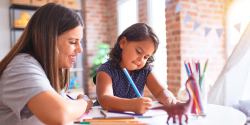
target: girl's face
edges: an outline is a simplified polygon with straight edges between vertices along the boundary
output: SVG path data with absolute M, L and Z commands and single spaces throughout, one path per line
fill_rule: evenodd
M 146 40 L 140 41 L 139 42 L 133 41 L 128 42 L 126 38 L 127 37 L 123 37 L 120 41 L 120 47 L 122 50 L 122 60 L 119 64 L 122 69 L 125 68 L 129 71 L 142 69 L 145 65 L 148 58 L 152 55 L 155 50 L 155 46 L 153 41 L 151 38 Z
M 59 52 L 58 63 L 59 68 L 71 68 L 76 60 L 76 58 L 77 54 L 82 52 L 83 51 L 81 46 L 80 42 L 83 36 L 83 28 L 82 26 L 78 26 L 74 28 L 70 30 L 69 30 L 62 34 L 63 35 L 58 36 L 57 47 Z

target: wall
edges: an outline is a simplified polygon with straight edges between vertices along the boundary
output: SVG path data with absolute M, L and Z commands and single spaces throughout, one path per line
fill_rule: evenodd
M 224 21 L 226 13 L 225 10 L 225 1 L 217 0 L 205 0 L 201 1 L 197 0 L 179 0 L 184 8 L 180 13 L 174 14 L 175 8 L 178 2 L 178 1 L 174 1 L 166 2 L 166 14 L 167 48 L 167 65 L 168 69 L 167 71 L 168 75 L 167 76 L 169 88 L 175 95 L 179 89 L 184 83 L 187 78 L 187 74 L 184 65 L 184 60 L 199 59 L 201 64 L 201 69 L 203 69 L 206 59 L 209 59 L 207 70 L 207 74 L 210 79 L 214 82 L 217 78 L 222 69 L 226 59 L 225 40 L 225 30 L 220 38 L 217 35 L 215 28 L 225 28 L 225 23 Z M 193 17 L 190 21 L 184 24 L 186 13 L 188 13 Z M 193 26 L 194 20 L 202 24 L 193 32 Z M 205 33 L 204 29 L 206 25 L 206 27 L 211 27 L 212 29 L 209 34 L 205 38 Z
M 111 44 L 111 45 L 116 41 L 117 35 L 117 23 L 116 4 L 116 0 L 84 0 L 82 1 L 84 12 L 85 12 L 83 16 L 84 16 L 85 26 L 85 32 L 84 37 L 85 35 L 84 50 L 84 65 L 85 77 L 84 75 L 85 83 L 85 88 L 84 88 L 86 95 L 87 93 L 90 98 L 95 98 L 96 96 L 95 86 L 93 82 L 89 82 L 90 79 L 89 74 L 89 69 L 93 64 L 93 60 L 95 56 L 97 53 L 97 49 L 96 45 L 99 43 L 104 43 Z
M 9 20 L 9 13 L 8 9 L 10 4 L 9 1 L 10 0 L 0 0 L 0 13 L 1 17 L 0 24 L 0 60 L 2 60 L 9 51 L 10 49 L 10 37 Z

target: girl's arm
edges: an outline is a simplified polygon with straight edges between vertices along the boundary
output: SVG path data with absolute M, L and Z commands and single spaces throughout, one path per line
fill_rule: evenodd
M 165 105 L 168 104 L 175 104 L 179 102 L 179 101 L 175 99 L 174 95 L 168 90 L 161 85 L 154 75 L 152 71 L 151 71 L 147 77 L 147 81 L 146 84 L 148 88 L 154 97 L 161 103 Z
M 141 98 L 136 98 L 130 99 L 120 98 L 113 95 L 112 81 L 110 77 L 106 72 L 100 71 L 97 73 L 96 80 L 96 86 L 97 98 L 99 102 L 103 109 L 109 110 L 122 111 L 132 111 L 136 113 L 141 114 L 145 113 L 152 105 L 151 102 L 153 101 L 149 98 L 145 98 L 147 97 Z
M 39 120 L 45 124 L 65 124 L 77 119 L 82 115 L 83 115 L 86 110 L 93 105 L 93 103 L 90 99 L 90 101 L 85 101 L 83 96 L 78 96 L 77 98 L 79 99 L 75 100 L 66 100 L 64 99 L 59 95 L 52 91 L 45 91 L 38 94 L 32 98 L 28 101 L 27 106 L 31 111 Z

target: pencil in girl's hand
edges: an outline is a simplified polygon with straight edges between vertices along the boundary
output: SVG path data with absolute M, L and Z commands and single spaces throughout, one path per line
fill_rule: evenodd
M 74 100 L 72 97 L 67 94 L 65 95 L 72 100 Z
M 134 83 L 126 69 L 125 67 L 123 70 L 124 72 L 131 84 L 134 89 L 139 97 L 142 98 L 142 97 Z

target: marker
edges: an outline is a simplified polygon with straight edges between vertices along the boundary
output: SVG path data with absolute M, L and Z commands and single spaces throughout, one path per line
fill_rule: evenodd
M 136 92 L 139 97 L 142 98 L 142 97 L 139 92 L 134 83 L 126 69 L 125 67 L 123 70 L 128 79 Z

